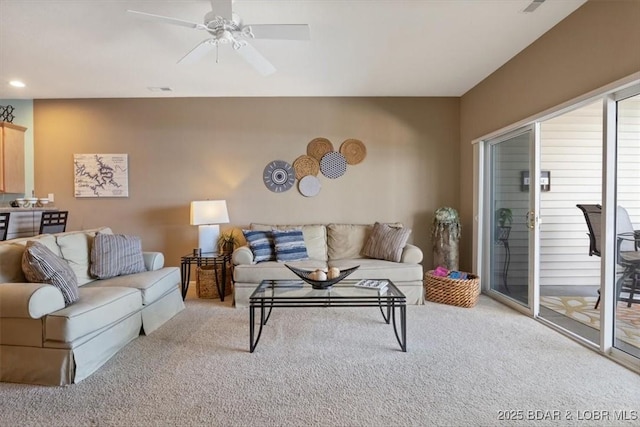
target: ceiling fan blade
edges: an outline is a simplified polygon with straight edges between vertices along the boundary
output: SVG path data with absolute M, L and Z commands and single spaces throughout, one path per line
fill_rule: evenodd
M 293 40 L 310 40 L 310 32 L 308 24 L 254 24 L 252 25 L 244 25 L 245 28 L 250 27 L 255 39 L 270 39 Z
M 182 26 L 195 29 L 200 27 L 203 25 L 196 23 L 159 15 L 143 12 L 131 10 L 127 10 L 128 13 L 131 13 L 147 19 L 161 21 L 165 23 Z
M 190 51 L 177 62 L 180 64 L 191 64 L 196 62 L 213 50 L 217 46 L 213 43 L 211 43 L 211 39 L 207 39 L 199 44 Z
M 227 20 L 227 21 L 231 21 L 232 17 L 232 0 L 211 0 L 212 11 L 215 16 L 219 16 Z
M 276 70 L 274 66 L 257 50 L 251 45 L 245 42 L 242 46 L 237 49 L 234 49 L 243 59 L 257 70 L 261 75 L 266 76 L 273 74 Z

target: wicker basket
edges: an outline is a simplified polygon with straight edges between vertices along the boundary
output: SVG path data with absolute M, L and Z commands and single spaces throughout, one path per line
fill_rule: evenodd
M 479 277 L 470 274 L 467 279 L 456 279 L 445 277 L 434 276 L 432 271 L 427 271 L 425 275 L 424 285 L 425 289 L 425 298 L 429 301 L 468 308 L 473 306 L 477 303 L 480 292 Z
M 219 298 L 219 292 L 216 285 L 216 273 L 221 287 L 222 285 L 222 266 L 218 266 L 216 271 L 213 265 L 203 265 L 205 266 L 198 267 L 196 273 L 196 290 L 198 298 Z M 226 277 L 227 281 L 225 288 L 225 296 L 229 295 L 232 291 L 231 276 L 231 268 L 227 267 Z

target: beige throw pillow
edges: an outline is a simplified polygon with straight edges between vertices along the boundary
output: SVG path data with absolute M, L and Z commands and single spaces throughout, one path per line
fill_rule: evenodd
M 53 285 L 61 291 L 66 307 L 79 299 L 79 294 L 77 280 L 74 272 L 65 260 L 59 257 L 41 243 L 36 241 L 28 241 L 22 259 L 22 267 L 26 280 L 33 283 L 45 283 Z
M 393 228 L 386 224 L 382 224 L 376 222 L 370 235 L 362 251 L 362 254 L 371 258 L 381 259 L 396 262 L 400 262 L 403 249 L 412 230 L 408 228 Z

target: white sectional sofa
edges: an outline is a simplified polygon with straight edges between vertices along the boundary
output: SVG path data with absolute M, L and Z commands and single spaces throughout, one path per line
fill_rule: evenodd
M 93 279 L 90 274 L 90 252 L 96 232 L 112 234 L 109 228 L 45 235 L 0 242 L 0 381 L 52 385 L 65 385 L 79 382 L 94 372 L 123 347 L 142 333 L 149 334 L 185 308 L 180 291 L 180 273 L 178 267 L 164 267 L 164 256 L 159 252 L 143 252 L 146 271 L 100 280 Z M 60 290 L 50 284 L 27 283 L 20 264 L 28 240 L 37 240 L 67 262 L 77 277 L 79 288 L 79 300 L 66 307 Z
M 369 258 L 360 254 L 373 228 L 373 225 L 349 224 L 275 225 L 253 223 L 249 226 L 251 230 L 273 230 L 301 229 L 308 254 L 310 259 L 286 263 L 299 268 L 311 270 L 318 268 L 336 267 L 342 270 L 359 264 L 360 268 L 350 275 L 348 279 L 389 279 L 406 295 L 408 304 L 424 304 L 423 282 L 422 251 L 416 246 L 408 244 L 403 248 L 400 262 Z M 236 307 L 248 307 L 249 297 L 262 280 L 294 279 L 298 278 L 281 262 L 273 261 L 255 262 L 253 253 L 248 246 L 241 246 L 235 250 L 232 257 L 234 288 L 234 301 Z

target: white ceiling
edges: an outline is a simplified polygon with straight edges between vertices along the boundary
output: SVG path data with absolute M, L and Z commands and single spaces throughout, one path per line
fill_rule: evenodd
M 247 23 L 310 24 L 311 41 L 254 40 L 250 42 L 279 70 L 274 74 L 263 78 L 227 46 L 220 47 L 218 64 L 213 53 L 194 65 L 176 64 L 177 60 L 207 37 L 202 31 L 145 20 L 125 12 L 132 9 L 201 23 L 211 4 L 206 0 L 142 1 L 105 0 L 0 0 L 0 99 L 143 97 L 303 96 L 461 96 L 583 4 L 587 0 L 548 0 L 532 13 L 521 13 L 530 0 L 235 0 L 233 9 Z M 28 85 L 19 90 L 8 85 L 11 79 L 20 79 Z M 171 87 L 172 93 L 152 92 L 147 87 Z

